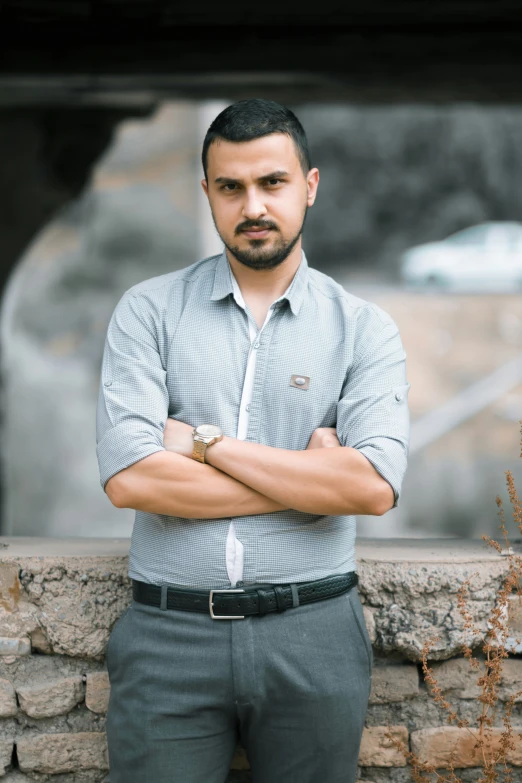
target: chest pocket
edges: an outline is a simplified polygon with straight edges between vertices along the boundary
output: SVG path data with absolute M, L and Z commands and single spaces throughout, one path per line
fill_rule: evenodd
M 263 395 L 263 409 L 265 417 L 270 417 L 270 424 L 266 422 L 268 430 L 272 433 L 280 447 L 305 449 L 314 430 L 320 427 L 335 427 L 337 404 L 342 387 L 345 372 L 340 359 L 336 361 L 330 350 L 321 347 L 315 340 L 313 343 L 300 340 L 298 344 L 285 347 L 277 345 L 269 357 Z

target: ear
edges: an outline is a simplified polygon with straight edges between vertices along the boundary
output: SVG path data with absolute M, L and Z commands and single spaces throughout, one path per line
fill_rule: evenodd
M 206 179 L 202 179 L 204 180 L 201 180 L 201 185 L 205 194 L 207 197 L 208 199 L 208 183 Z
M 313 205 L 315 201 L 320 177 L 319 174 L 319 170 L 316 168 L 312 168 L 308 173 L 306 178 L 307 182 L 307 204 L 309 207 Z

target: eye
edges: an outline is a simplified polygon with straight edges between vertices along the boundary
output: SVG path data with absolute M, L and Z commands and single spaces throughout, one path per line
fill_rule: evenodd
M 234 183 L 227 183 L 223 185 L 221 189 L 227 192 L 233 192 L 236 188 L 237 190 L 237 185 Z
M 275 178 L 267 181 L 267 184 L 270 186 L 275 186 L 281 183 L 283 181 L 280 179 Z

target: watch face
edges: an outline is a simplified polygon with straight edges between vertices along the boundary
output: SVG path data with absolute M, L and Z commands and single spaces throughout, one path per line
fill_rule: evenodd
M 215 425 L 205 424 L 197 427 L 196 430 L 197 434 L 203 437 L 216 437 L 221 436 L 222 432 L 221 428 Z

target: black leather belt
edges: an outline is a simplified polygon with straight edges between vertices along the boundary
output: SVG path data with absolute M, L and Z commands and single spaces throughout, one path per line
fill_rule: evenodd
M 214 619 L 243 619 L 247 616 L 254 615 L 262 616 L 270 612 L 281 612 L 297 606 L 323 600 L 343 594 L 358 583 L 358 574 L 354 571 L 344 574 L 331 576 L 315 581 L 242 589 L 236 588 L 206 591 L 155 585 L 132 579 L 132 592 L 134 601 L 166 609 L 199 612 L 209 614 Z

